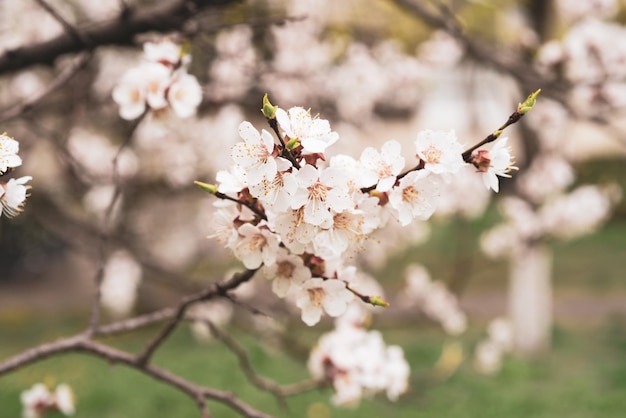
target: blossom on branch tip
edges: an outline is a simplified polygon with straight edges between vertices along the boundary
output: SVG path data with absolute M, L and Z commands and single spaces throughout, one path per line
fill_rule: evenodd
M 279 108 L 275 114 L 278 123 L 283 132 L 291 139 L 298 139 L 303 149 L 302 153 L 307 154 L 324 153 L 327 147 L 331 146 L 339 139 L 339 135 L 335 132 L 331 131 L 329 121 L 310 116 L 310 111 L 300 107 L 294 107 L 286 111 Z
M 499 190 L 499 182 L 497 176 L 504 177 L 512 177 L 507 173 L 518 168 L 514 166 L 513 158 L 511 154 L 511 148 L 506 145 L 509 138 L 505 137 L 500 139 L 496 142 L 491 150 L 479 150 L 473 154 L 471 162 L 477 167 L 478 171 L 482 173 L 483 182 L 487 189 L 491 189 L 498 193 Z

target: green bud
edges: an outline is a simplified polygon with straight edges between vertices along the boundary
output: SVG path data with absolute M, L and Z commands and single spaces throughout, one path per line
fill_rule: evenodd
M 265 117 L 270 120 L 275 119 L 275 115 L 278 108 L 278 106 L 273 106 L 269 100 L 267 92 L 263 98 L 263 103 L 262 112 Z
M 537 97 L 541 91 L 541 89 L 539 89 L 532 93 L 530 94 L 524 102 L 519 104 L 517 110 L 518 113 L 523 115 L 527 113 L 532 109 L 536 102 Z
M 194 181 L 194 184 L 201 188 L 203 190 L 211 194 L 216 194 L 218 190 L 217 189 L 217 185 L 213 184 L 209 184 L 198 181 Z
M 299 138 L 292 138 L 287 142 L 286 147 L 290 152 L 299 146 L 300 146 L 300 141 L 297 139 Z
M 373 296 L 369 298 L 371 304 L 374 306 L 388 307 L 389 305 L 389 303 L 385 301 L 379 296 Z

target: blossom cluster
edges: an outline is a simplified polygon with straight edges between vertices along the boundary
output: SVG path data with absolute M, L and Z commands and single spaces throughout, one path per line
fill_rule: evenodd
M 75 412 L 75 406 L 74 395 L 70 387 L 66 384 L 59 384 L 52 392 L 44 383 L 37 383 L 30 388 L 22 392 L 21 396 L 21 400 L 23 407 L 23 418 L 44 418 L 48 413 L 57 411 L 66 416 L 72 416 Z
M 398 346 L 386 346 L 380 333 L 376 331 L 367 331 L 364 326 L 364 318 L 360 305 L 351 305 L 347 315 L 342 316 L 336 320 L 336 329 L 322 336 L 312 351 L 308 361 L 308 368 L 313 376 L 331 382 L 335 391 L 332 400 L 334 404 L 341 406 L 356 406 L 363 396 L 370 396 L 384 391 L 389 399 L 395 401 L 399 396 L 407 391 L 410 368 L 404 357 L 402 348 Z
M 624 47 L 626 38 L 626 29 L 620 24 L 606 20 L 615 16 L 619 6 L 615 0 L 591 1 L 582 1 L 560 0 L 559 10 L 566 19 L 574 22 L 562 40 L 554 39 L 542 45 L 538 52 L 537 59 L 540 68 L 550 77 L 560 76 L 572 84 L 570 102 L 582 114 L 601 114 L 607 109 L 624 107 L 626 103 L 626 48 Z
M 601 226 L 610 216 L 614 204 L 618 202 L 621 197 L 621 190 L 615 185 L 602 186 L 592 185 L 582 185 L 568 193 L 564 193 L 553 196 L 541 205 L 534 206 L 519 197 L 507 197 L 501 202 L 500 209 L 506 220 L 482 235 L 481 240 L 481 248 L 489 257 L 511 256 L 516 254 L 530 242 L 551 238 L 565 240 L 573 239 L 591 233 Z
M 170 108 L 180 119 L 193 116 L 202 100 L 202 89 L 195 76 L 188 74 L 187 67 L 191 59 L 178 44 L 168 40 L 163 40 L 159 42 L 148 42 L 144 44 L 144 61 L 138 66 L 127 71 L 113 91 L 113 99 L 119 106 L 119 113 L 122 118 L 132 120 L 141 116 L 147 108 L 155 112 L 159 112 Z
M 324 312 L 333 317 L 342 315 L 355 294 L 374 304 L 378 302 L 353 291 L 355 269 L 344 261 L 354 255 L 375 230 L 395 221 L 404 226 L 416 219 L 425 220 L 431 217 L 436 208 L 442 184 L 449 183 L 465 164 L 462 146 L 453 132 L 424 130 L 417 134 L 413 147 L 414 161 L 406 172 L 400 142 L 389 140 L 379 149 L 366 147 L 358 160 L 346 155 L 326 156 L 327 149 L 339 140 L 339 134 L 331 130 L 328 121 L 312 116 L 310 112 L 300 107 L 283 110 L 265 100 L 264 111 L 278 138 L 278 144 L 267 130 L 258 131 L 249 121 L 242 122 L 238 130 L 242 140 L 233 146 L 231 156 L 233 163 L 230 170 L 217 172 L 217 186 L 200 183 L 205 189 L 225 199 L 215 203 L 219 207 L 215 219 L 215 236 L 249 269 L 261 269 L 263 274 L 272 281 L 272 289 L 280 297 L 293 293 L 303 321 L 309 325 L 317 324 Z M 499 158 L 489 158 L 489 151 L 484 151 L 479 168 L 487 176 L 503 175 Z M 490 160 L 498 163 L 497 167 L 491 165 Z
M 10 179 L 6 182 L 0 180 L 0 203 L 1 213 L 10 218 L 17 216 L 23 211 L 24 204 L 29 192 L 31 186 L 26 184 L 33 178 L 29 176 L 25 176 L 17 179 Z M 21 165 L 23 160 L 18 156 L 19 148 L 19 143 L 15 139 L 8 137 L 5 133 L 0 136 L 0 176 L 5 175 L 9 170 Z
M 487 334 L 487 338 L 479 343 L 476 348 L 475 355 L 475 360 L 474 365 L 478 372 L 485 374 L 494 374 L 500 370 L 502 363 L 502 359 L 504 355 L 512 350 L 513 346 L 513 328 L 511 322 L 505 318 L 497 318 L 488 323 Z

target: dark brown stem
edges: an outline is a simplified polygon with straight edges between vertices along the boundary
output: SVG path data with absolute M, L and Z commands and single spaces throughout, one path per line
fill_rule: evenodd
M 276 118 L 271 119 L 267 119 L 270 126 L 275 133 L 279 141 L 282 148 L 281 155 L 285 158 L 289 160 L 296 169 L 300 169 L 300 165 L 292 154 L 287 147 L 281 135 Z

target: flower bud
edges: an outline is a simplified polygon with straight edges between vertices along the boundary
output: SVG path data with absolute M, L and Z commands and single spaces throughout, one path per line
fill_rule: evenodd
M 276 111 L 278 110 L 278 106 L 273 106 L 269 100 L 267 93 L 266 93 L 263 98 L 263 103 L 262 112 L 265 117 L 270 120 L 275 119 Z
M 518 113 L 523 115 L 527 113 L 532 109 L 536 102 L 537 97 L 541 91 L 541 89 L 539 89 L 532 93 L 530 94 L 524 102 L 519 104 L 517 110 Z
M 198 181 L 194 181 L 194 184 L 201 188 L 203 190 L 211 194 L 216 194 L 218 190 L 217 185 L 213 184 L 209 184 Z

